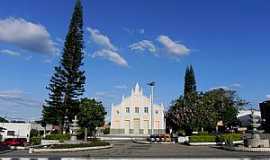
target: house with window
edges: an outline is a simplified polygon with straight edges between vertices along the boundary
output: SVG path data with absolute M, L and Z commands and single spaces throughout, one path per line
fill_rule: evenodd
M 2 141 L 3 140 L 10 138 L 25 138 L 29 143 L 30 138 L 31 124 L 29 123 L 0 123 L 0 127 L 5 128 L 5 130 L 1 133 L 2 137 Z
M 31 130 L 36 130 L 40 132 L 46 130 L 46 132 L 49 132 L 53 130 L 53 126 L 49 124 L 45 126 L 47 127 L 45 128 L 43 127 L 39 124 L 32 122 L 34 123 L 14 123 L 10 122 L 12 123 L 0 123 L 0 133 L 2 141 L 9 138 L 25 138 L 27 141 L 28 143 L 30 140 L 30 134 Z M 3 128 L 2 131 L 1 133 L 1 128 Z
M 153 104 L 153 108 L 151 108 L 151 99 L 143 95 L 143 91 L 140 87 L 138 82 L 135 87 L 131 91 L 131 95 L 128 97 L 122 97 L 122 101 L 117 105 L 112 105 L 111 112 L 111 123 L 110 134 L 121 135 L 130 135 L 128 136 L 136 135 L 140 135 L 144 136 L 148 135 L 152 133 L 157 134 L 164 133 L 165 131 L 164 108 L 163 104 L 159 105 L 157 104 Z

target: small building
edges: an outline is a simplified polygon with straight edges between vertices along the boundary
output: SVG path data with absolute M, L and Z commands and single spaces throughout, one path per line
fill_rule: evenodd
M 165 131 L 164 110 L 164 106 L 162 105 L 153 104 L 153 108 L 152 113 L 153 116 L 151 116 L 151 99 L 143 95 L 143 91 L 140 87 L 138 82 L 135 87 L 131 91 L 131 95 L 128 97 L 122 97 L 122 101 L 117 105 L 112 105 L 111 114 L 111 123 L 110 134 L 125 135 L 133 136 L 142 135 L 147 135 L 151 134 L 151 126 L 153 126 L 153 133 L 164 133 Z
M 0 123 L 0 127 L 5 128 L 5 130 L 1 133 L 3 142 L 5 139 L 12 138 L 23 138 L 27 139 L 27 143 L 28 142 L 30 141 L 30 137 L 31 125 L 30 123 Z
M 40 125 L 41 124 L 33 123 L 0 123 L 0 128 L 4 128 L 1 133 L 0 132 L 3 142 L 5 139 L 12 138 L 23 138 L 27 139 L 27 142 L 31 141 L 30 140 L 30 133 L 32 129 L 39 131 L 40 131 L 44 132 L 45 128 Z M 52 125 L 47 125 L 46 127 L 46 132 L 51 131 L 52 129 Z
M 240 110 L 237 116 L 237 117 L 241 123 L 241 127 L 249 127 L 251 124 L 250 118 L 251 114 L 251 110 Z M 256 120 L 257 119 L 260 123 L 261 119 L 261 112 L 257 110 L 254 110 L 254 115 Z
M 270 133 L 270 100 L 266 101 L 265 101 L 261 103 L 260 102 L 260 106 L 262 121 L 262 126 L 265 131 L 269 133 Z

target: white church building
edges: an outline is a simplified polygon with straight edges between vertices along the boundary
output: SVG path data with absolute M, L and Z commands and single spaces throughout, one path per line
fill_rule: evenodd
M 112 105 L 111 114 L 111 123 L 110 134 L 125 135 L 148 135 L 152 133 L 158 134 L 159 133 L 165 133 L 164 107 L 163 104 L 159 105 L 153 103 L 153 110 L 151 110 L 151 98 L 147 97 L 143 95 L 143 91 L 140 87 L 138 82 L 134 88 L 133 88 L 129 97 L 122 97 L 121 103 L 117 105 Z M 153 129 L 150 127 L 153 126 Z

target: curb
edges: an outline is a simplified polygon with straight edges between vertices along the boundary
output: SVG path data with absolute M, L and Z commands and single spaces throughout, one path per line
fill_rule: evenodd
M 224 146 L 223 149 L 232 151 L 236 151 L 249 152 L 270 152 L 270 148 L 255 148 L 241 147 L 232 147 Z
M 224 142 L 190 142 L 192 143 L 188 143 L 188 145 L 193 146 L 207 146 L 212 145 L 210 146 L 215 145 L 223 145 L 226 143 Z M 233 144 L 242 144 L 243 143 L 242 139 L 241 141 L 233 141 Z
M 89 147 L 77 148 L 73 148 L 57 149 L 35 149 L 31 148 L 29 149 L 29 153 L 36 153 L 51 152 L 68 152 L 79 151 L 92 150 L 107 149 L 112 148 L 113 146 L 111 143 L 110 145 L 104 146 Z
M 143 141 L 131 140 L 135 143 L 142 144 L 151 144 L 151 143 L 147 141 Z

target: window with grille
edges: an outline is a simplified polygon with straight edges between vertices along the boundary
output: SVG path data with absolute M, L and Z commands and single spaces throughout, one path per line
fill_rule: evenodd
M 135 107 L 135 113 L 139 113 L 139 107 Z
M 128 107 L 126 107 L 126 113 L 130 113 L 130 108 Z
M 148 113 L 148 107 L 144 107 L 144 113 Z

